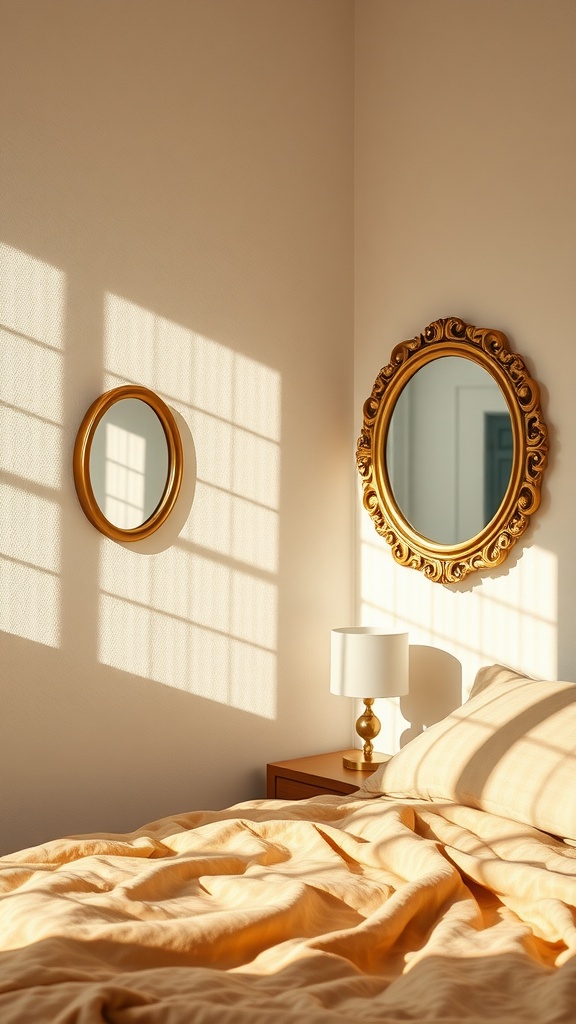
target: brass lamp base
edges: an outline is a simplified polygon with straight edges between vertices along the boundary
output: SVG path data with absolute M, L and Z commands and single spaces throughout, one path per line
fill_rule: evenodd
M 381 724 L 372 709 L 374 698 L 363 697 L 365 707 L 363 714 L 356 720 L 356 731 L 358 735 L 364 742 L 363 749 L 354 753 L 349 757 L 344 755 L 343 760 L 344 767 L 362 771 L 374 770 L 387 758 L 374 753 L 372 741 L 380 732 Z
M 343 756 L 343 766 L 350 769 L 361 771 L 370 771 L 375 772 L 379 765 L 390 759 L 389 755 L 373 754 L 370 759 L 365 758 L 362 748 Z

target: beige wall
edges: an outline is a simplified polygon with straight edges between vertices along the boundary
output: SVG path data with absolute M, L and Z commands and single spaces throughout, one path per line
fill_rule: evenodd
M 163 814 L 263 795 L 266 760 L 344 746 L 349 736 L 350 708 L 328 693 L 329 628 L 352 616 L 352 497 L 350 460 L 352 352 L 353 7 L 348 0 L 43 0 L 0 0 L 2 129 L 0 195 L 1 312 L 0 367 L 0 649 L 2 712 L 0 716 L 1 848 L 6 851 L 68 832 L 129 829 Z M 75 433 L 86 408 L 104 389 L 133 381 L 156 390 L 181 418 L 187 453 L 186 494 L 195 500 L 177 540 L 165 532 L 153 554 L 105 540 L 83 517 L 72 485 L 71 456 Z
M 464 691 L 468 688 L 478 665 L 500 660 L 535 674 L 576 679 L 575 589 L 576 561 L 572 542 L 576 482 L 574 401 L 576 298 L 576 145 L 573 126 L 576 107 L 576 5 L 570 0 L 408 0 L 359 0 L 356 6 L 356 226 L 355 437 L 359 434 L 362 404 L 396 343 L 414 336 L 437 317 L 459 315 L 475 325 L 502 329 L 541 383 L 543 410 L 550 429 L 551 453 L 540 512 L 525 537 L 501 568 L 452 588 L 429 583 L 417 572 L 396 566 L 362 509 L 358 516 L 359 547 L 358 606 L 362 620 L 410 628 L 411 642 L 440 646 L 462 661 Z

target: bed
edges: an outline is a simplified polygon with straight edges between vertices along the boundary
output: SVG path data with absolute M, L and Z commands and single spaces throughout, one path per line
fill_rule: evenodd
M 576 687 L 573 683 L 534 681 L 497 665 L 480 671 L 468 702 L 417 737 L 348 796 L 319 796 L 300 801 L 256 800 L 218 811 L 195 811 L 159 820 L 131 833 L 69 837 L 0 858 L 0 1021 L 4 1024 L 91 1024 L 102 1021 L 118 1024 L 387 1024 L 391 1022 L 568 1022 L 576 1022 Z

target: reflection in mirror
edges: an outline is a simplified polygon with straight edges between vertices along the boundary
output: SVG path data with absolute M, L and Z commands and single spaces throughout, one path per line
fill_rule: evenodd
M 117 541 L 137 541 L 148 537 L 160 527 L 174 507 L 180 488 L 183 470 L 182 442 L 176 421 L 171 411 L 156 394 L 144 387 L 128 385 L 111 390 L 99 397 L 88 410 L 79 429 L 75 443 L 73 466 L 75 486 L 83 511 L 95 527 L 106 536 Z
M 499 386 L 485 368 L 467 358 L 448 356 L 428 362 L 415 373 L 399 395 L 391 418 L 386 447 L 386 461 L 393 496 L 404 517 L 419 534 L 435 542 L 452 545 L 472 538 L 484 528 L 497 512 L 507 491 L 512 467 L 512 425 L 507 403 Z
M 94 433 L 89 459 L 90 477 L 96 502 L 107 520 L 114 525 L 123 529 L 132 529 L 140 526 L 150 518 L 161 501 L 168 480 L 168 447 L 161 421 L 150 406 L 139 399 L 127 398 L 113 404 L 102 417 Z

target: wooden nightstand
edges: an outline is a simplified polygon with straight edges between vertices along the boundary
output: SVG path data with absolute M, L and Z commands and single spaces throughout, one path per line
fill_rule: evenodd
M 323 794 L 347 795 L 357 790 L 371 773 L 344 768 L 341 757 L 349 751 L 339 751 L 331 753 L 322 754 L 269 763 L 267 767 L 267 798 L 292 799 L 296 800 Z

